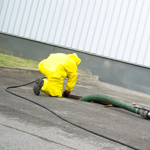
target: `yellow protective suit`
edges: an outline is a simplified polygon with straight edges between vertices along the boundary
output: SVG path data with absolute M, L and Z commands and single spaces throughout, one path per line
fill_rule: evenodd
M 39 63 L 39 70 L 42 74 L 46 76 L 48 78 L 42 79 L 44 80 L 44 84 L 40 90 L 47 94 L 53 96 L 62 97 L 63 89 L 63 82 L 64 78 L 68 77 L 67 85 L 65 90 L 68 91 L 72 91 L 74 86 L 75 86 L 77 79 L 77 65 L 79 65 L 81 61 L 79 57 L 78 57 L 76 53 L 71 54 L 55 53 L 56 54 L 52 53 L 54 54 L 50 54 L 50 56 Z

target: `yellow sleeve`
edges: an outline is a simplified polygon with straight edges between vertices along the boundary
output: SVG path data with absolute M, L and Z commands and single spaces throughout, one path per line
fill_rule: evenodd
M 72 91 L 74 86 L 75 86 L 75 85 L 77 81 L 77 73 L 72 73 L 68 74 L 68 77 L 67 86 L 65 90 L 68 91 Z
M 72 91 L 74 86 L 75 86 L 75 85 L 77 81 L 77 66 L 75 62 L 70 59 L 69 59 L 66 66 L 65 67 L 65 68 L 67 72 L 68 79 L 67 84 L 67 86 L 65 90 L 68 91 Z

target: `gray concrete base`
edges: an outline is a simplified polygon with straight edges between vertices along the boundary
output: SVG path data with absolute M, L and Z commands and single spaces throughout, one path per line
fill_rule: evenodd
M 30 74 L 26 73 L 17 73 L 0 70 L 0 142 L 0 150 L 39 150 L 132 150 L 126 146 L 110 140 L 105 137 L 118 141 L 133 147 L 134 149 L 149 150 L 150 140 L 149 120 L 144 119 L 136 114 L 118 107 L 104 107 L 104 105 L 93 103 L 83 102 L 69 98 L 62 97 L 62 98 L 53 97 L 49 96 L 42 92 L 37 97 L 33 92 L 33 88 L 34 84 L 13 89 L 9 89 L 10 91 L 23 97 L 29 99 L 35 103 L 30 102 L 10 94 L 5 91 L 7 87 L 25 84 L 35 80 L 35 79 L 40 76 L 33 73 Z M 79 96 L 85 96 L 93 94 L 101 94 L 113 97 L 130 103 L 134 102 L 138 105 L 142 107 L 150 108 L 150 95 L 134 91 L 97 81 L 90 81 L 78 80 L 71 94 Z M 50 112 L 35 104 L 36 103 L 40 104 L 59 115 L 63 118 L 77 125 L 101 135 L 103 136 L 97 136 L 70 124 L 59 118 Z M 64 90 L 66 86 L 66 82 L 64 80 Z
M 99 76 L 100 81 L 119 86 L 133 90 L 134 90 L 150 94 L 150 69 L 121 62 L 105 58 L 88 54 L 81 52 L 73 50 L 46 44 L 33 41 L 10 36 L 8 35 L 0 34 L 0 52 L 2 53 L 9 54 L 20 57 L 39 61 L 48 57 L 50 53 L 72 53 L 76 52 L 81 59 L 82 61 L 78 68 L 80 73 L 83 74 Z

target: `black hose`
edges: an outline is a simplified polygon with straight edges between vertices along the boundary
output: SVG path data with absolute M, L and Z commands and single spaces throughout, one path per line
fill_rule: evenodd
M 57 114 L 53 111 L 44 106 L 40 104 L 25 97 L 19 95 L 10 91 L 9 90 L 9 89 L 16 88 L 29 85 L 34 83 L 37 81 L 32 81 L 34 82 L 30 82 L 26 84 L 15 86 L 11 86 L 6 88 L 5 91 L 6 91 L 11 94 L 21 98 L 37 105 L 45 109 L 53 114 L 64 121 L 68 123 L 81 129 L 93 134 L 106 139 L 119 144 L 135 150 L 140 150 L 136 148 L 121 142 L 116 140 L 103 135 L 92 131 L 83 127 L 80 126 L 70 121 L 69 121 L 66 119 Z

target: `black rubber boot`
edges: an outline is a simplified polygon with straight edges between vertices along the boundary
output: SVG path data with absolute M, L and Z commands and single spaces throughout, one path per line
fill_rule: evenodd
M 35 95 L 39 96 L 41 87 L 43 86 L 44 82 L 45 81 L 39 78 L 36 80 L 36 84 L 33 88 L 33 93 L 34 91 Z

